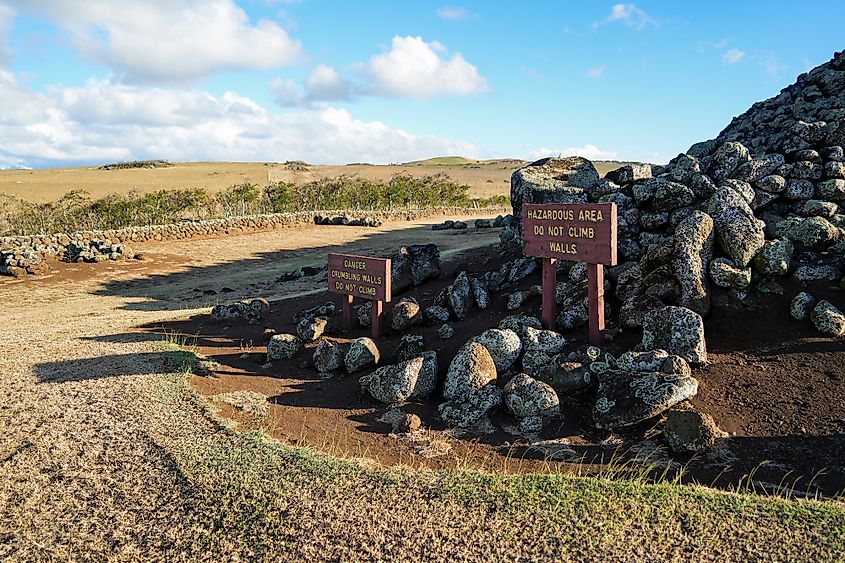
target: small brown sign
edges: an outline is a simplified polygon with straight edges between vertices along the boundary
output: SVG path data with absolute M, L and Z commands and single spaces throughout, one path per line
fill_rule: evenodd
M 391 298 L 391 259 L 385 259 L 343 254 L 328 254 L 328 288 L 330 292 L 371 300 L 389 302 Z
M 615 265 L 617 261 L 617 208 L 615 202 L 605 204 L 523 204 L 523 227 L 524 251 L 526 255 L 575 261 L 581 261 L 593 264 Z

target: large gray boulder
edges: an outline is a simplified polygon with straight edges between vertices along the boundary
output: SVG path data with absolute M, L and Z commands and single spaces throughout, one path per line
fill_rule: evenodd
M 738 268 L 732 260 L 723 258 L 717 258 L 710 262 L 709 271 L 710 277 L 717 286 L 722 288 L 742 290 L 748 287 L 751 281 L 751 268 Z
M 563 158 L 544 158 L 515 171 L 511 178 L 511 200 L 513 211 L 513 226 L 521 237 L 522 231 L 522 204 L 527 203 L 586 203 L 588 199 L 586 190 L 600 179 L 598 173 L 590 161 L 581 157 L 574 156 Z
M 313 355 L 313 366 L 321 373 L 327 373 L 338 369 L 343 366 L 344 358 L 344 348 L 341 344 L 328 340 L 322 340 L 317 346 Z
M 749 152 L 741 143 L 731 141 L 725 143 L 718 148 L 713 155 L 712 159 L 710 172 L 714 179 L 718 181 L 724 180 L 730 178 L 734 172 L 742 165 L 750 159 Z
M 407 400 L 412 393 L 424 361 L 420 356 L 407 361 L 392 365 L 382 366 L 371 373 L 361 377 L 359 382 L 363 389 L 378 401 L 389 404 L 397 403 Z
M 416 299 L 412 297 L 403 297 L 393 307 L 391 318 L 391 328 L 398 332 L 404 331 L 418 323 L 422 320 L 422 311 Z
M 270 361 L 289 359 L 293 357 L 302 347 L 302 340 L 297 336 L 290 334 L 274 334 L 271 338 L 267 346 L 267 356 Z
M 691 408 L 677 408 L 669 411 L 663 428 L 663 435 L 672 450 L 678 453 L 692 453 L 699 452 L 715 445 L 717 439 L 725 435 L 718 427 L 711 416 Z
M 469 311 L 471 305 L 472 293 L 470 281 L 466 272 L 462 270 L 448 289 L 448 302 L 451 309 L 457 319 L 461 320 L 465 319 Z
M 498 374 L 506 371 L 515 363 L 522 351 L 522 342 L 516 332 L 506 329 L 488 329 L 480 335 L 472 339 L 485 347 L 490 354 L 493 360 Z
M 270 311 L 270 306 L 268 301 L 262 298 L 255 298 L 234 303 L 217 305 L 212 310 L 210 315 L 212 320 L 217 321 L 240 319 L 245 319 L 249 325 L 256 325 L 266 318 Z
M 535 350 L 551 356 L 553 356 L 561 352 L 567 343 L 566 338 L 557 332 L 550 330 L 539 330 L 529 326 L 525 327 L 522 339 L 523 347 L 527 350 Z
M 763 178 L 772 174 L 781 166 L 785 163 L 785 159 L 783 155 L 779 154 L 771 154 L 756 158 L 741 164 L 733 174 L 733 178 L 754 184 Z
M 753 212 L 746 201 L 733 189 L 726 187 L 720 187 L 708 203 L 707 209 L 714 222 L 719 243 L 724 252 L 737 263 L 738 267 L 746 267 L 755 254 L 761 249 L 765 241 L 764 224 L 755 217 Z
M 547 417 L 556 416 L 559 412 L 559 399 L 553 388 L 547 384 L 531 377 L 524 373 L 520 373 L 513 377 L 504 387 L 504 394 L 505 402 L 509 410 L 518 418 L 524 418 L 536 416 Z
M 443 392 L 444 398 L 448 400 L 465 398 L 480 390 L 484 386 L 496 380 L 497 376 L 496 365 L 489 351 L 481 344 L 475 341 L 468 341 L 457 353 L 447 371 Z
M 398 252 L 391 256 L 391 289 L 394 294 L 400 293 L 409 287 L 421 284 L 440 275 L 441 271 L 440 254 L 436 244 L 425 244 L 423 245 L 409 245 L 401 248 Z
M 651 164 L 641 164 L 636 162 L 631 164 L 627 164 L 605 174 L 604 177 L 617 184 L 629 184 L 638 180 L 646 180 L 652 176 Z
M 322 336 L 328 327 L 328 318 L 324 317 L 307 318 L 307 317 L 298 322 L 296 328 L 297 336 L 305 342 L 311 342 L 315 341 Z
M 447 401 L 438 406 L 440 418 L 449 425 L 464 428 L 472 426 L 482 419 L 489 411 L 503 403 L 503 392 L 494 383 L 490 383 L 466 398 Z
M 714 234 L 713 230 L 714 226 L 713 220 L 706 214 L 695 210 L 691 215 L 682 221 L 676 229 L 674 240 L 674 251 L 672 261 L 673 270 L 681 289 L 680 305 L 688 308 L 702 315 L 706 315 L 710 308 L 710 298 L 707 277 L 707 268 L 713 254 Z
M 476 278 L 470 278 L 470 284 L 471 292 L 476 306 L 481 310 L 486 309 L 489 305 L 490 299 L 489 292 L 486 285 L 483 282 Z
M 779 236 L 791 240 L 799 249 L 808 250 L 825 250 L 840 240 L 843 232 L 823 217 L 791 217 L 777 224 L 776 231 Z
M 344 364 L 347 372 L 354 373 L 366 367 L 377 364 L 380 358 L 380 353 L 376 344 L 372 339 L 365 337 L 361 337 L 352 340 L 349 345 L 349 348 L 344 357 Z
M 420 357 L 424 360 L 418 375 L 417 381 L 412 391 L 410 398 L 414 399 L 421 398 L 425 398 L 431 395 L 436 386 L 439 372 L 437 353 L 433 351 L 427 351 L 422 353 Z
M 650 164 L 632 163 L 606 173 L 605 178 L 617 184 L 627 184 L 639 180 L 647 179 L 652 177 L 652 168 Z
M 647 350 L 664 349 L 670 354 L 677 355 L 694 364 L 702 364 L 707 362 L 707 354 L 703 320 L 701 315 L 687 308 L 674 306 L 668 306 L 650 311 L 645 316 L 643 320 L 643 334 L 640 349 Z
M 815 298 L 810 294 L 806 292 L 799 292 L 792 300 L 790 304 L 790 315 L 797 320 L 805 320 L 810 317 L 811 312 L 816 302 Z
M 794 250 L 794 246 L 790 240 L 786 239 L 766 241 L 764 245 L 754 258 L 754 266 L 758 272 L 768 276 L 782 276 L 787 274 L 789 270 Z
M 444 382 L 443 395 L 446 401 L 438 407 L 441 418 L 448 424 L 453 426 L 466 427 L 476 423 L 491 409 L 501 404 L 503 399 L 502 391 L 496 385 L 497 371 L 492 357 L 487 349 L 472 339 L 460 349 L 450 365 Z
M 593 412 L 594 422 L 600 428 L 617 428 L 627 426 L 653 418 L 677 404 L 694 396 L 698 389 L 698 381 L 691 376 L 682 374 L 655 372 L 643 373 L 618 370 L 609 370 L 601 375 Z
M 566 396 L 584 391 L 594 386 L 595 378 L 589 369 L 582 363 L 569 361 L 569 359 L 562 354 L 553 358 L 551 363 L 540 368 L 537 374 L 537 379 L 549 384 L 558 394 Z
M 826 300 L 823 300 L 818 302 L 811 312 L 811 320 L 814 326 L 823 334 L 828 336 L 837 337 L 845 336 L 845 314 Z

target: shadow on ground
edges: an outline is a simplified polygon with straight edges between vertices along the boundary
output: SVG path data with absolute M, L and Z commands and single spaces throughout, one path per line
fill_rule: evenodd
M 249 257 L 210 265 L 190 266 L 175 272 L 154 273 L 127 280 L 109 280 L 93 294 L 101 296 L 115 296 L 136 300 L 120 307 L 127 310 L 155 311 L 201 308 L 215 305 L 216 303 L 254 295 L 268 291 L 275 292 L 279 289 L 274 280 L 301 267 L 325 267 L 328 252 L 341 252 L 375 256 L 389 256 L 405 245 L 420 243 L 436 243 L 441 249 L 442 258 L 470 248 L 488 245 L 497 240 L 498 229 L 451 231 L 432 231 L 430 226 L 417 226 L 406 229 L 383 231 L 368 231 L 352 242 L 327 245 L 309 245 L 308 230 L 303 231 L 302 247 L 294 250 L 260 251 Z M 321 229 L 350 229 L 343 226 L 322 226 Z
M 185 368 L 191 361 L 194 356 L 189 352 L 176 350 L 172 351 L 137 353 L 110 355 L 98 357 L 58 361 L 38 364 L 35 369 L 35 374 L 39 383 L 62 383 L 76 381 L 86 381 L 133 375 L 153 375 L 171 373 Z

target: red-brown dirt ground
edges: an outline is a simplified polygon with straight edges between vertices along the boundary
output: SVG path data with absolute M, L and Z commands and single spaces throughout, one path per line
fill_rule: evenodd
M 561 415 L 546 425 L 538 439 L 521 436 L 514 429 L 517 422 L 502 409 L 491 417 L 494 426 L 486 432 L 451 432 L 436 418 L 439 388 L 430 399 L 404 404 L 403 409 L 421 416 L 424 431 L 410 437 L 390 434 L 390 426 L 376 421 L 389 408 L 360 391 L 357 374 L 320 378 L 310 364 L 313 343 L 290 361 L 265 364 L 266 330 L 295 333 L 293 317 L 296 312 L 332 300 L 338 305 L 328 337 L 341 341 L 369 334 L 369 329 L 359 327 L 341 334 L 340 296 L 323 292 L 272 303 L 272 311 L 266 322 L 252 327 L 241 321 L 215 323 L 204 315 L 171 323 L 145 326 L 147 332 L 173 331 L 186 336 L 199 352 L 220 365 L 211 376 L 191 376 L 191 385 L 205 397 L 244 389 L 268 396 L 269 416 L 259 421 L 222 403 L 222 414 L 237 421 L 243 430 L 263 430 L 281 442 L 313 446 L 343 456 L 373 458 L 377 463 L 429 467 L 474 467 L 513 472 L 536 471 L 637 472 L 650 467 L 651 472 L 723 487 L 749 486 L 759 491 L 834 496 L 845 488 L 845 341 L 821 337 L 809 321 L 797 322 L 788 313 L 790 299 L 801 288 L 788 282 L 784 295 L 749 296 L 740 306 L 716 292 L 713 312 L 705 321 L 710 363 L 694 371 L 700 390 L 690 403 L 711 415 L 728 436 L 706 453 L 693 456 L 672 454 L 661 437 L 659 419 L 615 434 L 595 430 L 590 420 L 591 400 L 561 400 Z M 455 336 L 445 341 L 437 336 L 437 326 L 416 326 L 410 332 L 424 335 L 428 349 L 437 350 L 441 379 L 455 353 L 469 338 L 497 325 L 506 314 L 506 291 L 492 296 L 490 307 L 454 324 Z M 491 250 L 464 253 L 445 263 L 441 277 L 401 294 L 414 296 L 424 308 L 462 270 L 478 274 L 497 267 L 507 259 Z M 640 341 L 641 331 L 631 330 L 618 334 L 604 349 L 619 354 L 634 347 Z M 804 288 L 842 308 L 845 303 L 842 292 L 822 284 Z M 383 363 L 390 363 L 402 335 L 387 333 L 379 343 Z M 586 328 L 567 335 L 573 349 L 586 345 Z M 516 312 L 539 316 L 540 300 L 534 297 Z M 521 290 L 540 282 L 539 270 L 518 284 Z M 499 374 L 502 386 L 513 374 Z M 388 320 L 391 304 L 385 306 Z

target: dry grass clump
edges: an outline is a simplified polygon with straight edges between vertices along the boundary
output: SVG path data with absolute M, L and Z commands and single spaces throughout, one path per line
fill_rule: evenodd
M 240 411 L 244 412 L 257 420 L 265 419 L 268 415 L 268 408 L 267 397 L 257 392 L 242 390 L 215 395 L 212 400 L 225 403 Z

